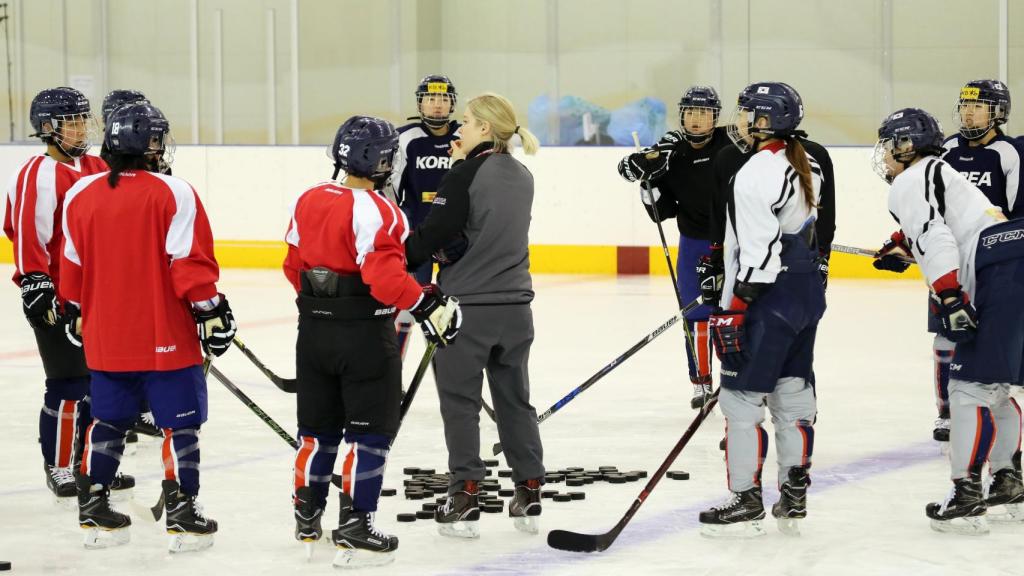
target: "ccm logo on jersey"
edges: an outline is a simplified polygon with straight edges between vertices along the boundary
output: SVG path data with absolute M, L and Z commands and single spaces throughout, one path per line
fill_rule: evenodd
M 990 247 L 997 243 L 1001 243 L 1015 241 L 1024 238 L 1024 230 L 1013 230 L 997 234 L 987 236 L 982 239 L 982 243 L 984 247 Z
M 951 363 L 950 366 L 950 370 L 953 371 L 960 371 L 962 368 L 962 364 Z
M 419 156 L 416 160 L 416 169 L 442 169 L 446 170 L 450 169 L 451 158 L 447 156 Z
M 972 184 L 978 186 L 991 186 L 992 184 L 991 172 L 966 171 L 964 172 L 959 172 Z
M 159 346 L 155 347 L 155 352 L 159 354 L 160 353 L 170 353 L 176 351 L 176 345 L 171 345 L 169 346 Z

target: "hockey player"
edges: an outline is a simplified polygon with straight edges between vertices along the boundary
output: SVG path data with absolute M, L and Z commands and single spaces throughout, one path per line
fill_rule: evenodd
M 726 459 L 731 500 L 699 514 L 704 534 L 715 536 L 733 532 L 736 526 L 748 535 L 764 535 L 761 520 L 765 517 L 761 489 L 761 468 L 767 453 L 768 437 L 762 425 L 767 403 L 775 430 L 780 498 L 771 510 L 783 532 L 798 533 L 797 520 L 805 517 L 816 413 L 813 365 L 813 351 L 817 324 L 825 309 L 824 290 L 816 263 L 818 255 L 813 226 L 820 197 L 821 171 L 815 160 L 806 153 L 798 136 L 803 110 L 799 97 L 787 84 L 767 82 L 750 85 L 740 97 L 730 135 L 739 148 L 756 151 L 734 177 L 731 197 L 727 199 L 727 225 L 724 252 L 726 271 L 720 309 L 709 317 L 714 345 L 721 361 L 720 406 L 728 424 Z
M 675 217 L 680 235 L 677 263 L 678 279 L 677 289 L 684 304 L 692 301 L 701 295 L 696 270 L 701 259 L 709 257 L 711 252 L 710 212 L 714 187 L 712 176 L 712 160 L 724 146 L 732 147 L 724 128 L 715 128 L 722 108 L 715 88 L 700 85 L 688 88 L 679 101 L 679 121 L 681 129 L 667 132 L 654 147 L 625 156 L 618 164 L 618 171 L 623 178 L 631 182 L 641 181 L 650 185 L 650 193 L 641 190 L 641 199 L 650 217 L 654 219 L 654 211 L 650 205 L 651 197 L 655 199 L 658 215 L 662 220 Z M 689 375 L 693 388 L 691 408 L 700 409 L 712 393 L 711 344 L 708 337 L 707 320 L 711 308 L 705 304 L 686 315 L 696 340 L 693 347 L 686 346 Z
M 888 207 L 900 228 L 879 252 L 879 260 L 890 263 L 901 257 L 912 256 L 920 266 L 931 290 L 934 315 L 939 319 L 941 334 L 954 344 L 949 387 L 950 425 L 950 456 L 953 489 L 945 501 L 927 504 L 926 513 L 934 530 L 977 534 L 987 532 L 986 507 L 1010 503 L 1005 519 L 1024 519 L 1015 513 L 1024 497 L 1020 465 L 1020 410 L 1009 397 L 1011 386 L 1022 384 L 1024 355 L 1024 309 L 1019 302 L 1019 293 L 1024 284 L 1024 220 L 1008 221 L 1000 207 L 992 203 L 983 192 L 939 157 L 943 152 L 941 127 L 931 115 L 921 109 L 909 108 L 892 113 L 881 125 L 874 158 L 875 171 L 891 184 Z M 982 466 L 988 458 L 993 477 L 987 502 L 982 489 Z
M 520 136 L 525 154 L 534 154 L 539 145 L 535 136 L 517 123 L 514 108 L 508 100 L 496 94 L 483 94 L 467 102 L 459 139 L 452 143 L 452 169 L 443 179 L 427 221 L 413 232 L 406 244 L 410 266 L 418 266 L 433 257 L 440 263 L 439 284 L 445 292 L 459 298 L 464 308 L 464 320 L 458 345 L 440 350 L 435 357 L 435 373 L 446 440 L 450 478 L 447 502 L 434 513 L 441 535 L 478 538 L 478 491 L 486 470 L 480 455 L 479 420 L 483 378 L 486 371 L 501 439 L 516 488 L 508 509 L 517 529 L 531 533 L 538 532 L 536 518 L 541 512 L 540 488 L 544 478 L 543 454 L 535 410 L 529 401 L 528 357 L 534 334 L 530 302 L 534 296 L 529 268 L 528 237 L 534 188 L 532 174 L 511 155 L 513 136 Z
M 1008 89 L 1002 82 L 995 80 L 976 80 L 967 83 L 962 89 L 953 111 L 953 120 L 959 127 L 959 134 L 948 138 L 944 144 L 944 161 L 982 191 L 991 203 L 999 207 L 1010 220 L 1024 215 L 1024 202 L 1018 202 L 1018 192 L 1024 192 L 1024 144 L 1006 136 L 1001 128 L 1008 120 L 1011 102 Z M 929 313 L 928 330 L 934 334 L 934 388 L 938 413 L 932 437 L 938 442 L 949 442 L 949 412 L 948 395 L 949 367 L 954 344 L 942 335 L 938 319 Z M 904 263 L 892 261 L 896 268 L 905 268 Z
M 297 406 L 300 446 L 294 463 L 295 538 L 311 543 L 322 537 L 321 522 L 334 463 L 342 440 L 350 445 L 345 459 L 338 526 L 331 537 L 338 550 L 334 563 L 338 567 L 385 564 L 393 561 L 398 539 L 377 529 L 374 523 L 387 456 L 398 427 L 401 398 L 401 364 L 393 322 L 395 309 L 410 310 L 429 340 L 442 347 L 454 340 L 462 317 L 457 305 L 431 285 L 423 287 L 407 272 L 403 243 L 408 234 L 407 220 L 398 207 L 381 192 L 391 172 L 399 137 L 391 123 L 372 117 L 354 116 L 340 126 L 329 152 L 335 163 L 334 180 L 342 170 L 346 175 L 342 182 L 324 182 L 302 193 L 292 207 L 286 240 L 290 248 L 282 269 L 298 293 Z
M 61 214 L 68 189 L 81 178 L 108 169 L 100 158 L 88 154 L 95 127 L 88 100 L 74 88 L 60 87 L 43 90 L 33 99 L 30 109 L 30 120 L 36 136 L 46 145 L 46 153 L 33 156 L 12 175 L 8 189 L 4 232 L 12 242 L 16 269 L 13 280 L 21 286 L 24 312 L 33 329 L 46 376 L 43 404 L 39 420 L 39 441 L 42 449 L 47 486 L 62 505 L 74 507 L 76 493 L 73 465 L 81 456 L 81 444 L 86 426 L 91 419 L 89 403 L 89 374 L 82 349 L 67 341 L 59 320 L 65 304 L 58 294 L 60 283 Z M 115 479 L 112 489 L 123 490 L 135 485 L 132 477 L 124 475 Z
M 448 171 L 451 161 L 448 151 L 460 124 L 450 117 L 454 113 L 458 95 L 455 86 L 447 76 L 434 74 L 423 77 L 415 93 L 420 120 L 398 128 L 399 137 L 398 150 L 395 157 L 393 177 L 388 184 L 388 191 L 406 215 L 411 230 L 422 224 L 428 214 L 442 178 Z M 414 320 L 409 311 L 401 310 L 398 315 L 397 325 L 400 351 L 403 361 L 408 347 L 408 336 Z M 428 261 L 421 264 L 413 273 L 418 282 L 423 286 L 431 284 L 433 263 Z
M 80 331 L 90 372 L 94 420 L 88 429 L 78 483 L 79 523 L 86 531 L 86 547 L 102 547 L 128 542 L 130 518 L 109 507 L 109 487 L 123 454 L 125 433 L 138 420 L 140 400 L 147 399 L 165 436 L 163 447 L 164 479 L 162 483 L 171 553 L 209 547 L 218 523 L 206 517 L 196 499 L 199 489 L 199 431 L 207 416 L 206 382 L 201 365 L 203 352 L 219 356 L 229 347 L 236 327 L 227 299 L 215 289 L 220 270 L 213 255 L 212 235 L 205 212 L 196 192 L 183 180 L 156 172 L 162 156 L 170 156 L 169 124 L 161 112 L 147 103 L 121 106 L 111 114 L 104 136 L 111 170 L 83 178 L 68 192 L 63 215 L 64 242 L 60 291 L 68 303 L 68 336 L 74 338 Z
M 142 92 L 128 89 L 115 89 L 108 93 L 104 98 L 101 109 L 104 126 L 107 125 L 110 115 L 115 109 L 127 104 L 148 102 L 148 100 Z

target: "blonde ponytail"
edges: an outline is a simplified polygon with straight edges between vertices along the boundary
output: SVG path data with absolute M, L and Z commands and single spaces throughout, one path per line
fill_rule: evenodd
M 510 102 L 504 97 L 494 93 L 485 93 L 467 101 L 467 107 L 476 119 L 490 123 L 491 129 L 491 135 L 495 151 L 500 152 L 510 152 L 512 147 L 511 140 L 514 135 L 518 134 L 522 143 L 524 152 L 529 155 L 535 154 L 540 146 L 539 141 L 536 136 L 525 127 L 518 124 L 514 108 Z

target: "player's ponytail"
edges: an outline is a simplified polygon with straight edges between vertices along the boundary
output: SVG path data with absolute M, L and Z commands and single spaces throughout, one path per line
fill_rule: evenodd
M 790 164 L 798 174 L 804 200 L 808 207 L 817 207 L 811 172 L 811 167 L 804 147 L 798 138 L 787 138 L 786 157 Z
M 540 145 L 536 136 L 525 127 L 520 125 L 517 120 L 514 107 L 505 97 L 492 93 L 485 93 L 472 99 L 467 103 L 467 107 L 476 119 L 488 122 L 491 126 L 492 141 L 496 152 L 510 152 L 512 147 L 511 140 L 514 135 L 518 134 L 522 143 L 524 152 L 529 155 L 535 154 Z

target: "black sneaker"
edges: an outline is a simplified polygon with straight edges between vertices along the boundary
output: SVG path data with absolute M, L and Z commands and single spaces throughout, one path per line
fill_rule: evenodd
M 765 534 L 761 521 L 765 518 L 765 512 L 762 500 L 761 488 L 757 486 L 741 492 L 733 492 L 730 498 L 725 504 L 713 507 L 700 513 L 699 518 L 703 535 L 714 537 L 725 535 L 731 533 L 741 536 L 757 536 Z M 740 530 L 726 530 L 731 526 L 739 526 Z
M 452 494 L 448 495 L 446 502 L 435 510 L 435 520 L 439 525 L 439 533 L 443 535 L 466 538 L 479 538 L 477 523 L 480 517 L 480 511 L 478 501 L 479 488 L 477 480 L 465 480 L 461 489 Z
M 989 531 L 987 523 L 984 517 L 987 511 L 986 502 L 983 497 L 980 471 L 972 471 L 967 477 L 955 480 L 952 490 L 945 501 L 929 503 L 926 507 L 926 514 L 931 520 L 931 525 L 934 530 L 942 532 L 952 532 L 964 534 L 983 534 Z
M 541 479 L 530 479 L 516 484 L 513 498 L 509 504 L 509 516 L 515 520 L 515 528 L 520 531 L 536 535 L 539 531 L 537 518 L 542 513 L 541 496 Z
M 799 535 L 799 529 L 795 520 L 806 518 L 807 512 L 806 500 L 807 490 L 811 483 L 807 468 L 801 467 L 792 467 L 788 473 L 788 480 L 781 487 L 779 501 L 773 505 L 772 514 L 777 519 L 780 531 L 790 535 Z
M 338 549 L 333 565 L 338 567 L 378 566 L 392 562 L 399 543 L 398 537 L 380 532 L 374 525 L 374 513 L 354 510 L 352 500 L 346 493 L 342 492 L 339 496 L 340 507 L 338 528 L 332 531 L 332 541 Z

